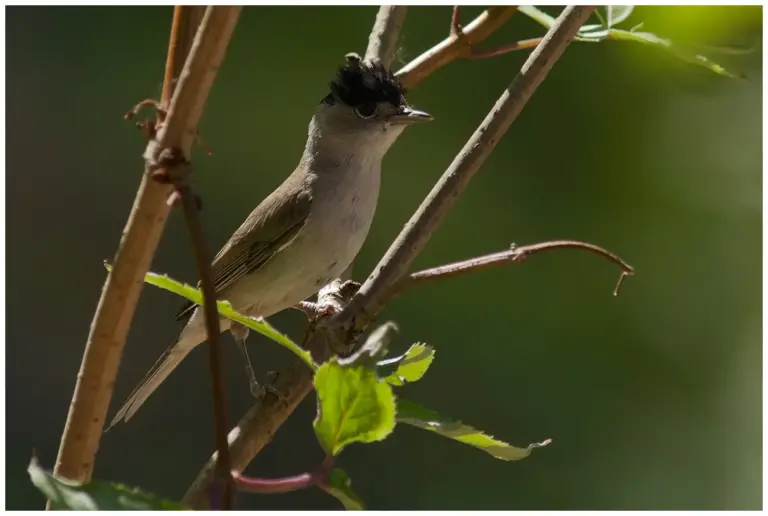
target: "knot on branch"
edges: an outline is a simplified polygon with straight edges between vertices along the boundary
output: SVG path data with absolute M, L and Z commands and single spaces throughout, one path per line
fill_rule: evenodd
M 193 195 L 198 212 L 202 209 L 202 201 L 200 197 L 192 192 L 188 182 L 188 178 L 191 172 L 191 165 L 180 148 L 174 147 L 159 148 L 159 144 L 153 140 L 148 146 L 145 158 L 150 162 L 150 178 L 162 184 L 169 184 L 174 186 L 174 190 L 169 196 L 167 201 L 168 205 L 175 206 L 182 200 L 182 196 L 186 194 Z

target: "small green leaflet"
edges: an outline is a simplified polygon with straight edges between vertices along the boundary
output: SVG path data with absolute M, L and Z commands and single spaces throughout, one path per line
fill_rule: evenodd
M 647 32 L 631 31 L 615 29 L 611 29 L 608 35 L 608 39 L 623 41 L 632 41 L 662 48 L 682 60 L 692 64 L 704 67 L 717 74 L 735 79 L 745 79 L 743 75 L 733 73 L 718 65 L 702 55 L 686 52 L 670 40 L 662 38 L 652 33 Z
M 580 28 L 574 41 L 596 43 L 605 40 L 632 41 L 657 47 L 671 53 L 683 61 L 706 68 L 716 74 L 736 79 L 744 79 L 742 75 L 733 73 L 703 56 L 685 51 L 671 41 L 648 32 L 640 32 L 636 30 L 642 23 L 633 29 L 627 30 L 615 29 L 617 25 L 625 21 L 633 11 L 634 6 L 606 6 L 604 14 L 598 10 L 594 11 L 601 23 L 585 25 Z M 536 7 L 529 5 L 521 6 L 517 10 L 548 29 L 554 24 L 554 18 Z
M 422 378 L 430 366 L 434 359 L 435 351 L 431 346 L 421 343 L 415 343 L 407 350 L 405 354 L 395 358 L 379 361 L 377 365 L 380 367 L 384 367 L 396 364 L 397 367 L 395 371 L 385 377 L 384 380 L 391 385 L 398 387 L 406 384 L 415 382 Z
M 386 356 L 389 344 L 393 335 L 398 330 L 396 324 L 392 322 L 386 322 L 371 332 L 366 340 L 353 355 L 345 358 L 338 358 L 338 363 L 343 366 L 361 366 L 373 369 L 377 366 L 376 360 L 381 357 Z
M 365 506 L 361 499 L 352 491 L 351 485 L 351 481 L 345 471 L 335 468 L 330 472 L 327 484 L 321 484 L 319 487 L 339 500 L 346 510 L 364 510 Z
M 595 9 L 594 13 L 601 23 L 597 24 L 591 24 L 582 26 L 579 30 L 579 34 L 595 31 L 599 29 L 610 29 L 626 20 L 631 14 L 635 6 L 627 5 L 622 6 L 599 6 Z
M 441 435 L 478 448 L 498 459 L 507 461 L 523 459 L 529 455 L 533 449 L 545 446 L 550 443 L 551 438 L 539 443 L 531 444 L 525 448 L 515 447 L 494 438 L 458 420 L 449 419 L 414 402 L 401 398 L 397 398 L 397 421 L 435 432 Z
M 304 350 L 296 344 L 288 337 L 277 330 L 263 319 L 255 319 L 241 314 L 235 311 L 228 301 L 217 301 L 217 309 L 219 314 L 242 324 L 252 330 L 263 335 L 286 348 L 296 355 L 313 370 L 318 369 L 310 353 Z M 145 276 L 144 281 L 149 284 L 166 290 L 185 298 L 198 305 L 202 305 L 202 294 L 200 290 L 184 283 L 179 282 L 165 275 L 148 272 Z M 104 266 L 108 271 L 112 271 L 112 266 L 104 261 Z
M 33 457 L 28 467 L 28 472 L 32 482 L 51 502 L 55 509 L 90 510 L 187 510 L 184 506 L 176 502 L 164 500 L 154 495 L 122 485 L 96 481 L 85 483 L 80 483 L 58 478 L 43 470 L 39 465 L 37 459 Z
M 359 365 L 346 367 L 339 364 L 335 358 L 319 367 L 314 377 L 314 385 L 317 393 L 318 407 L 317 416 L 313 423 L 316 435 L 321 445 L 328 454 L 338 455 L 346 445 L 356 442 L 367 443 L 383 440 L 395 429 L 395 398 L 390 385 L 378 379 L 375 370 Z

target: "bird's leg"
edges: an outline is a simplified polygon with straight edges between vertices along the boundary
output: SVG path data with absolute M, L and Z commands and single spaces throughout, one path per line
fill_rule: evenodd
M 230 328 L 230 332 L 237 343 L 243 355 L 246 372 L 249 382 L 249 388 L 252 395 L 257 398 L 263 396 L 264 392 L 264 387 L 258 382 L 251 362 L 248 353 L 246 342 L 249 333 L 249 329 L 243 325 L 232 321 Z

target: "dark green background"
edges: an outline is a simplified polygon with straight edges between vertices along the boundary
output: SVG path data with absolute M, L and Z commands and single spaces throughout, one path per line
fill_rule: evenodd
M 401 326 L 395 352 L 420 339 L 437 347 L 437 359 L 425 380 L 406 389 L 405 395 L 519 445 L 552 437 L 552 445 L 519 462 L 502 463 L 479 451 L 407 426 L 381 444 L 351 446 L 340 459 L 363 499 L 376 509 L 758 509 L 761 505 L 761 56 L 710 56 L 749 75 L 750 82 L 728 81 L 639 44 L 611 42 L 571 45 L 414 264 L 420 268 L 527 243 L 559 238 L 582 239 L 613 249 L 638 269 L 617 299 L 610 295 L 619 270 L 592 255 L 571 251 L 542 255 L 528 262 L 419 288 L 394 301 L 381 316 Z M 140 98 L 159 95 L 171 8 L 12 8 L 7 10 L 7 508 L 41 508 L 43 503 L 24 471 L 34 448 L 44 465 L 52 468 L 93 311 L 106 274 L 100 262 L 113 256 L 140 178 L 144 142 L 121 115 Z M 194 181 L 205 201 L 204 222 L 212 247 L 220 246 L 250 210 L 294 168 L 304 143 L 307 121 L 346 51 L 364 51 L 376 8 L 245 8 L 207 104 L 201 130 L 215 156 L 196 151 Z M 355 278 L 363 279 L 522 64 L 528 53 L 519 52 L 490 60 L 457 61 L 438 71 L 409 95 L 411 103 L 436 115 L 434 124 L 409 129 L 385 159 L 382 197 L 370 236 L 358 259 Z M 130 422 L 103 436 L 94 475 L 179 498 L 213 449 L 207 354 L 197 350 Z M 638 8 L 628 22 L 689 45 L 760 44 L 762 8 L 688 8 Z M 148 286 L 141 298 L 117 383 L 111 414 L 179 331 L 171 320 L 180 300 Z M 311 429 L 315 401 L 309 398 L 247 471 L 264 476 L 294 474 L 313 468 L 322 456 Z M 450 8 L 410 8 L 401 41 L 400 62 L 406 62 L 446 36 Z M 188 281 L 196 280 L 187 237 L 178 213 L 173 213 L 151 269 Z M 241 508 L 337 508 L 337 502 L 317 489 L 287 495 L 238 497 Z M 252 402 L 236 349 L 226 347 L 230 422 L 234 422 Z M 518 13 L 486 46 L 544 34 L 542 28 Z M 289 354 L 275 345 L 252 336 L 252 352 L 262 374 L 285 363 Z M 297 337 L 304 325 L 300 313 L 284 313 L 271 321 Z M 466 20 L 480 10 L 467 7 Z

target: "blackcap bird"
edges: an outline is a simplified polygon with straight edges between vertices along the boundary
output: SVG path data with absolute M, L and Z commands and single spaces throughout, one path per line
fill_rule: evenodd
M 306 146 L 297 167 L 287 179 L 254 209 L 215 257 L 212 264 L 212 273 L 218 299 L 228 300 L 235 310 L 246 315 L 266 317 L 293 306 L 315 294 L 324 285 L 339 276 L 352 262 L 365 240 L 373 218 L 379 193 L 382 158 L 404 129 L 414 123 L 432 120 L 430 114 L 410 108 L 396 77 L 381 64 L 364 61 L 351 53 L 330 84 L 330 92 L 319 104 L 309 124 Z M 113 418 L 110 427 L 122 420 L 128 421 L 145 401 L 192 350 L 207 339 L 203 310 L 191 305 L 180 314 L 189 317 L 176 343 L 163 354 Z M 244 341 L 244 327 L 221 318 L 221 331 L 231 330 L 237 340 Z

